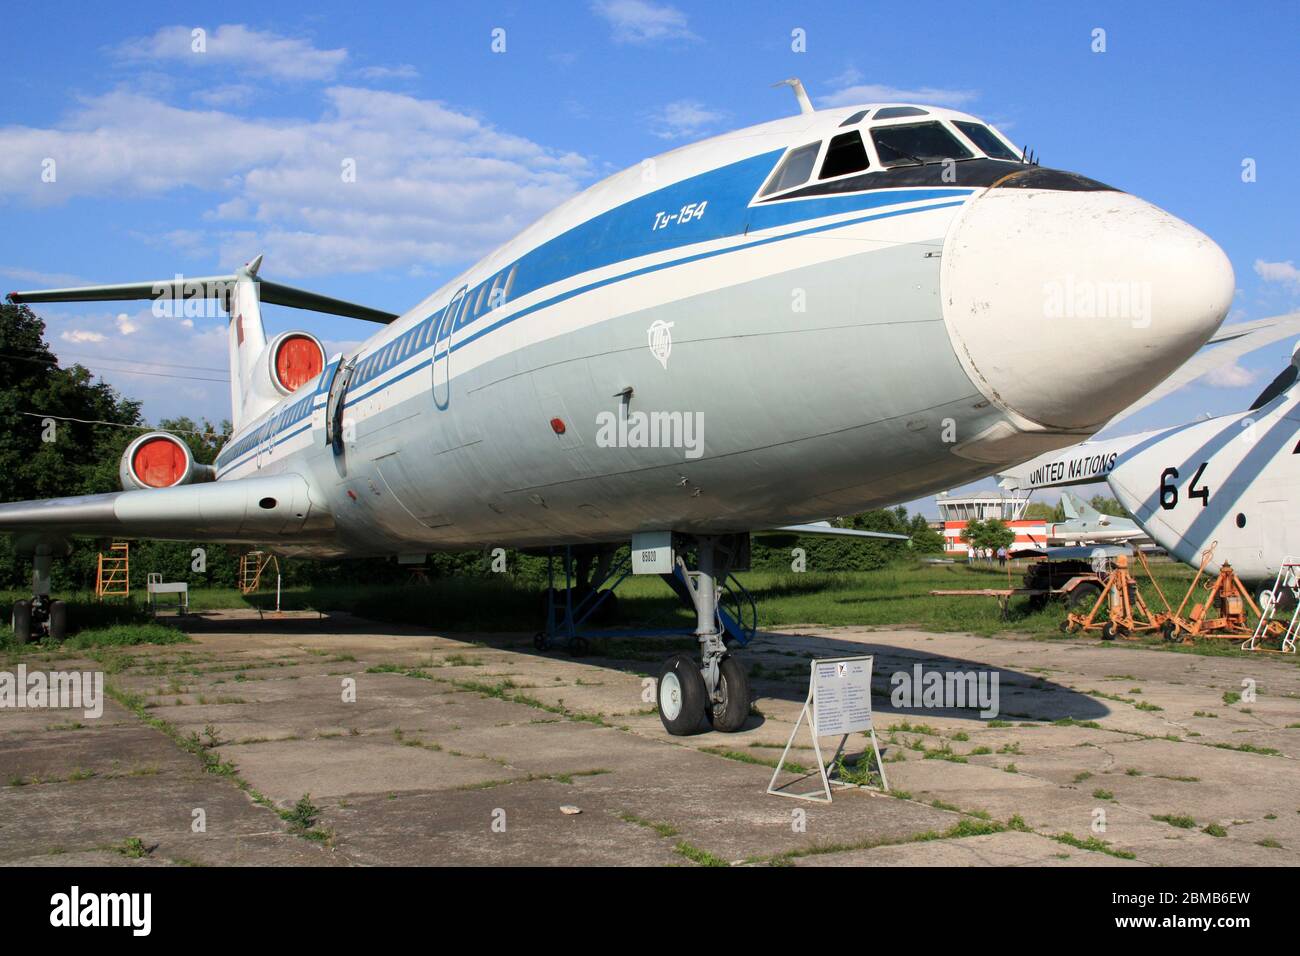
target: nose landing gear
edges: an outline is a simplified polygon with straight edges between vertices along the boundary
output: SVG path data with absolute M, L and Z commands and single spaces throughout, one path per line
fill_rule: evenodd
M 750 688 L 746 668 L 728 649 L 723 616 L 720 612 L 718 580 L 729 575 L 731 552 L 725 552 L 718 562 L 717 538 L 702 536 L 697 539 L 698 571 L 684 573 L 687 592 L 696 610 L 697 625 L 695 633 L 700 645 L 700 662 L 685 653 L 675 654 L 666 661 L 660 672 L 657 689 L 658 708 L 662 723 L 671 735 L 680 736 L 696 733 L 710 725 L 717 731 L 734 732 L 741 729 L 750 711 Z

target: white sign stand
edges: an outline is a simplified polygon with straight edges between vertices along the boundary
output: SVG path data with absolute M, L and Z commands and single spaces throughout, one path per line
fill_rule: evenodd
M 871 690 L 872 656 L 865 657 L 811 660 L 809 690 L 805 703 L 771 779 L 767 793 L 829 804 L 832 800 L 832 784 L 842 787 L 860 787 L 854 784 L 829 778 L 819 742 L 821 736 L 840 736 L 840 741 L 831 760 L 832 766 L 839 757 L 850 733 L 868 732 L 884 792 L 889 790 L 872 720 Z M 792 793 L 775 786 L 778 777 L 785 765 L 786 758 L 805 719 L 810 729 L 822 786 L 820 790 L 806 793 Z

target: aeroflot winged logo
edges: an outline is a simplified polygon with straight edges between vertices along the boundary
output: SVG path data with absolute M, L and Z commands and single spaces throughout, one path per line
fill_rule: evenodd
M 648 343 L 651 353 L 660 363 L 666 371 L 668 361 L 672 348 L 672 340 L 671 329 L 675 323 L 657 320 L 648 328 Z

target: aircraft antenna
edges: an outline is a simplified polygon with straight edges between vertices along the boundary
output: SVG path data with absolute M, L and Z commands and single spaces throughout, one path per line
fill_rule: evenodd
M 789 86 L 793 91 L 800 108 L 801 114 L 810 114 L 816 112 L 800 79 L 796 77 L 792 77 L 773 84 L 773 88 L 781 86 Z

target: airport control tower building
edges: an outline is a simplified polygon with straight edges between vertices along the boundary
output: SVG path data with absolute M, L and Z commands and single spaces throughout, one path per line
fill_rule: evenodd
M 1049 523 L 1041 519 L 1023 520 L 1028 498 L 995 490 L 955 494 L 941 493 L 936 498 L 942 524 L 941 531 L 945 539 L 945 552 L 951 556 L 965 556 L 968 546 L 960 537 L 968 521 L 997 518 L 1007 523 L 1016 533 L 1015 548 L 1040 548 L 1044 543 Z

